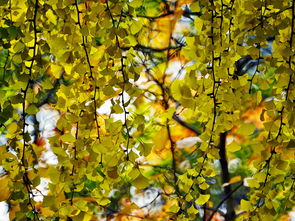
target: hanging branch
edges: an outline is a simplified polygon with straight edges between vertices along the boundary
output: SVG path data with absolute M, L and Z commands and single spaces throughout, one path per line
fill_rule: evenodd
M 28 146 L 26 138 L 26 134 L 25 130 L 28 125 L 26 122 L 26 99 L 29 87 L 33 82 L 32 78 L 33 70 L 33 66 L 36 58 L 37 46 L 37 40 L 38 42 L 37 33 L 38 33 L 37 26 L 37 20 L 38 4 L 39 4 L 38 0 L 36 0 L 34 7 L 34 12 L 33 19 L 29 21 L 33 23 L 34 44 L 32 48 L 33 50 L 33 55 L 31 59 L 30 67 L 26 67 L 29 69 L 29 79 L 27 83 L 26 87 L 23 91 L 22 89 L 23 94 L 22 113 L 23 129 L 22 127 L 23 144 L 23 148 L 21 161 L 25 171 L 22 178 L 28 194 L 28 204 L 31 208 L 32 213 L 33 212 L 34 216 L 34 220 L 39 220 L 39 217 L 34 204 L 33 204 L 31 196 L 34 197 L 34 195 L 32 191 L 32 183 L 29 178 L 28 176 L 27 169 L 28 168 L 25 161 L 25 157 L 26 147 Z
M 90 57 L 88 53 L 86 45 L 87 39 L 87 37 L 82 35 L 82 45 L 85 53 L 86 59 L 88 66 L 90 74 L 90 75 L 89 79 L 94 81 L 94 95 L 92 99 L 94 104 L 94 119 L 96 124 L 97 132 L 97 138 L 100 142 L 100 130 L 99 132 L 100 127 L 97 117 L 97 111 L 96 113 L 97 107 L 96 94 L 98 89 L 100 88 L 95 85 L 95 80 L 92 69 L 95 66 L 92 66 L 90 61 Z M 75 4 L 77 15 L 77 22 L 76 24 L 80 27 L 78 28 L 82 29 L 82 25 L 80 19 L 80 14 L 82 14 L 82 11 L 80 11 L 78 5 L 78 1 L 76 0 L 75 1 L 74 5 Z
M 175 148 L 175 143 L 172 139 L 170 127 L 168 118 L 166 121 L 166 127 L 168 136 L 170 143 L 170 150 L 172 158 L 172 165 L 173 175 L 175 190 L 177 195 L 180 196 L 180 193 L 178 185 L 178 181 L 176 165 Z M 170 33 L 168 47 L 169 48 L 166 53 L 166 66 L 164 74 L 165 73 L 166 73 L 167 68 L 168 68 L 170 57 L 171 40 L 173 32 L 173 28 L 171 22 L 170 23 Z M 166 100 L 165 92 L 164 89 L 165 79 L 163 76 L 163 84 L 161 88 L 162 92 L 163 99 L 165 104 L 165 109 L 168 109 L 169 107 L 169 97 L 167 98 L 168 100 Z M 176 0 L 175 5 L 179 4 L 178 3 Z M 179 204 L 180 208 L 181 208 L 180 202 Z
M 215 60 L 214 49 L 213 50 L 212 48 L 211 55 L 211 66 L 207 67 L 207 69 L 211 69 L 212 71 L 212 81 L 213 79 L 212 91 L 208 96 L 213 99 L 213 120 L 212 124 L 211 133 L 208 144 L 208 148 L 212 145 L 214 128 L 215 126 L 217 115 L 217 108 L 220 103 L 217 102 L 217 95 L 219 86 L 221 82 L 219 81 L 221 80 L 216 81 L 215 78 Z M 212 8 L 208 10 L 211 11 L 211 21 L 210 36 L 207 36 L 211 39 L 211 43 L 213 47 L 214 48 L 214 16 L 215 18 L 214 12 L 216 13 L 214 10 L 214 1 L 212 0 L 210 0 L 211 7 Z M 206 202 L 203 206 L 204 211 L 204 215 L 203 220 L 206 221 Z M 207 157 L 207 152 L 206 155 Z
M 225 184 L 229 182 L 230 180 L 230 174 L 228 168 L 228 163 L 226 153 L 226 140 L 227 132 L 224 132 L 220 134 L 219 148 L 220 162 L 220 163 L 222 171 L 221 175 L 222 177 L 222 183 Z M 231 221 L 229 220 L 234 220 L 235 214 L 233 199 L 234 198 L 230 195 L 231 191 L 231 184 L 224 186 L 224 195 L 228 197 L 226 201 L 226 210 L 225 219 Z M 223 38 L 222 35 L 223 31 L 223 27 L 224 11 L 223 13 L 224 5 L 223 0 L 221 0 L 221 17 L 220 15 L 221 20 L 219 28 L 220 36 L 219 34 L 220 40 L 219 38 L 220 43 L 220 47 L 222 47 Z M 221 65 L 221 61 L 222 57 L 220 52 L 219 63 L 219 68 Z M 233 6 L 234 2 L 233 2 L 231 7 Z
M 270 164 L 272 159 L 274 155 L 275 153 L 276 155 L 275 147 L 274 147 L 271 152 L 271 154 L 269 158 L 265 161 L 265 164 L 263 168 L 266 168 L 266 176 L 263 183 L 262 188 L 262 189 L 265 187 L 269 177 L 271 176 L 270 171 L 269 173 L 270 168 Z M 262 206 L 261 201 L 263 200 L 263 196 L 264 195 L 260 196 L 252 213 L 256 213 L 256 210 Z M 265 191 L 263 189 L 262 193 Z
M 122 106 L 124 113 L 124 122 L 123 126 L 125 126 L 127 136 L 126 153 L 126 160 L 129 161 L 129 153 L 128 153 L 130 138 L 131 137 L 130 134 L 129 128 L 127 122 L 127 115 L 130 113 L 126 111 L 124 96 L 125 89 L 125 85 L 128 81 L 126 74 L 124 70 L 124 59 L 125 58 L 121 57 L 121 72 L 123 77 L 123 81 L 122 92 L 120 93 L 121 97 Z
M 97 108 L 96 96 L 97 92 L 99 89 L 99 87 L 95 86 L 94 91 L 94 95 L 92 99 L 93 99 L 94 105 L 94 116 L 96 125 L 97 133 L 97 138 L 99 141 L 100 142 L 101 142 L 100 137 L 100 126 L 98 122 L 97 113 L 96 111 L 98 107 Z
M 90 76 L 91 79 L 94 80 L 92 68 L 94 67 L 91 65 L 89 56 L 86 45 L 86 37 L 84 36 L 82 36 L 82 45 L 85 52 L 87 63 L 89 68 Z M 78 3 L 77 0 L 75 0 L 75 5 L 77 13 L 77 22 L 76 24 L 80 27 L 78 28 L 82 29 L 82 25 L 80 21 L 80 14 L 82 14 L 82 10 L 81 12 L 78 7 Z
M 170 127 L 168 123 L 168 118 L 166 122 L 166 127 L 168 136 L 170 143 L 170 149 L 172 157 L 172 167 L 174 183 L 175 187 L 175 192 L 176 190 L 177 195 L 180 195 L 179 188 L 177 182 L 178 181 L 176 165 L 175 150 L 175 142 L 173 142 L 171 134 Z
M 74 152 L 73 165 L 71 174 L 69 175 L 72 176 L 73 176 L 75 172 L 75 161 L 77 161 L 78 160 L 77 155 L 77 148 L 76 143 L 78 139 L 79 127 L 79 123 L 77 120 L 76 124 L 76 128 L 75 139 L 76 139 L 74 147 L 73 146 Z M 72 182 L 73 187 L 71 187 L 71 193 L 70 204 L 73 205 L 73 198 L 75 189 L 75 185 L 73 181 Z
M 125 149 L 126 155 L 126 160 L 129 161 L 129 145 L 131 136 L 130 134 L 130 130 L 128 126 L 127 119 L 127 117 L 129 113 L 126 108 L 125 105 L 124 93 L 125 91 L 125 84 L 129 82 L 128 75 L 127 77 L 124 68 L 125 67 L 124 62 L 124 58 L 126 58 L 122 55 L 124 50 L 120 45 L 119 39 L 117 34 L 115 34 L 116 44 L 119 49 L 121 49 L 121 57 L 120 61 L 121 63 L 121 67 L 120 71 L 122 75 L 123 79 L 122 90 L 120 94 L 121 98 L 122 107 L 124 112 L 124 122 L 123 126 L 125 127 L 126 131 L 127 138 L 126 151 Z M 117 24 L 111 11 L 110 8 L 108 0 L 106 0 L 106 4 L 107 10 L 109 13 L 110 17 L 112 21 L 112 24 L 114 28 L 119 28 L 122 17 L 122 11 L 121 11 L 119 20 Z M 128 50 L 130 49 L 125 49 Z
M 295 12 L 295 5 L 294 7 L 295 1 L 293 0 L 292 3 L 292 10 L 291 27 L 290 38 L 289 43 L 290 51 L 292 51 L 293 43 L 294 28 Z M 280 124 L 279 128 L 278 133 L 275 139 L 279 139 L 278 138 L 281 134 L 282 129 L 283 125 L 285 125 L 283 121 L 283 116 L 285 108 L 285 106 L 284 105 L 280 111 L 279 110 L 280 118 Z M 286 90 L 286 94 L 285 101 L 288 101 L 289 92 L 291 87 L 291 84 L 295 82 L 292 81 L 293 75 L 293 70 L 292 73 L 290 75 L 288 85 Z M 292 59 L 293 53 L 291 53 L 291 54 L 288 61 L 286 61 L 288 65 L 290 70 L 292 70 Z
M 262 185 L 262 193 L 263 193 L 265 189 L 264 189 L 268 181 L 270 176 L 271 176 L 270 171 L 271 166 L 270 165 L 273 158 L 276 153 L 276 147 L 271 148 L 271 154 L 267 160 L 265 160 L 265 164 L 263 168 L 263 169 L 266 168 L 266 175 L 264 181 Z M 289 43 L 290 50 L 292 51 L 293 38 L 294 30 L 295 7 L 295 1 L 293 0 L 291 10 L 292 8 L 291 28 L 291 33 Z M 283 114 L 285 109 L 284 105 L 281 110 L 277 112 L 280 114 L 280 124 L 278 132 L 275 138 L 277 140 L 278 138 L 281 134 L 282 128 L 285 124 L 283 121 Z M 251 212 L 255 214 L 257 210 L 258 209 L 264 204 L 262 201 L 264 197 L 264 195 L 260 196 L 253 211 Z M 292 80 L 292 78 L 293 72 L 290 76 L 288 84 L 286 91 L 286 94 L 285 101 L 287 101 L 290 87 Z M 291 59 L 292 61 L 292 55 L 290 55 L 288 60 L 287 63 L 289 65 L 289 69 L 292 69 L 292 64 Z M 261 24 L 263 27 L 263 21 L 261 18 Z

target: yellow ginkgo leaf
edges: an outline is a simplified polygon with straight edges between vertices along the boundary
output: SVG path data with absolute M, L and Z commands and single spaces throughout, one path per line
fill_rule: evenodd
M 251 124 L 243 124 L 237 131 L 238 134 L 245 135 L 251 135 L 254 131 L 256 129 L 255 125 Z
M 197 214 L 199 212 L 194 206 L 193 204 L 187 211 L 189 214 Z
M 201 194 L 200 194 L 199 198 L 194 202 L 197 204 L 202 205 L 206 203 L 209 199 L 210 198 L 210 194 L 203 194 L 205 195 Z
M 234 140 L 233 142 L 226 146 L 227 151 L 231 152 L 235 152 L 241 149 L 241 146 Z
M 143 189 L 147 187 L 149 184 L 149 180 L 146 178 L 141 174 L 136 178 L 136 179 L 132 181 L 132 185 L 139 189 Z
M 249 201 L 245 200 L 242 199 L 241 202 L 241 209 L 247 211 L 249 211 L 252 207 L 251 203 Z
M 68 133 L 65 134 L 60 137 L 62 141 L 67 142 L 74 142 L 75 141 L 75 137 Z
M 241 176 L 236 176 L 232 177 L 229 181 L 229 182 L 223 184 L 223 187 L 237 182 L 241 181 Z
M 259 188 L 260 186 L 257 180 L 253 178 L 247 178 L 246 180 L 245 178 L 246 185 L 252 188 Z
M 1 190 L 0 199 L 0 203 L 1 201 L 5 201 L 9 198 L 10 194 L 9 185 L 8 187 L 9 181 L 9 176 L 7 175 L 3 175 L 5 176 L 0 177 L 0 184 Z

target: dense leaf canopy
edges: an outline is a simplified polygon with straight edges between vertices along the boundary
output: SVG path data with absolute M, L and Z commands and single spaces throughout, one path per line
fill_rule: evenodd
M 294 37 L 295 1 L 258 0 L 38 0 L 0 0 L 0 164 L 2 173 L 0 179 L 0 200 L 8 203 L 10 220 L 210 220 L 286 220 L 295 205 L 295 191 L 294 130 L 295 118 L 294 61 L 295 41 Z

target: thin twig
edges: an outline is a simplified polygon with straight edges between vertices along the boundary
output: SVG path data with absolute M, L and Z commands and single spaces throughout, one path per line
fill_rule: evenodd
M 215 209 L 210 216 L 208 220 L 208 221 L 212 221 L 211 220 L 215 214 L 225 201 L 230 197 L 231 197 L 231 195 L 235 192 L 241 187 L 243 186 L 243 182 L 242 182 L 237 186 L 229 193 L 221 200 Z

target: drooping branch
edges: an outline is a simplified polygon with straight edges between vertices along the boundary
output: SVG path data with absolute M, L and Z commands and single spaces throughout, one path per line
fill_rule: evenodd
M 292 8 L 291 26 L 290 38 L 289 43 L 290 51 L 292 51 L 293 43 L 294 28 L 295 18 L 295 1 L 293 0 L 291 10 Z M 283 120 L 283 116 L 285 108 L 285 106 L 284 105 L 280 111 L 279 110 L 280 118 L 280 124 L 278 132 L 276 138 L 277 139 L 281 134 L 282 129 L 284 124 Z M 289 81 L 287 86 L 286 91 L 285 101 L 287 101 L 289 97 L 289 93 L 291 87 L 291 83 L 295 83 L 292 80 L 294 72 L 292 71 L 289 77 Z M 292 59 L 293 55 L 292 52 L 287 61 L 290 71 L 292 70 Z
M 77 145 L 76 145 L 78 137 L 79 129 L 79 121 L 77 121 L 76 126 L 75 139 L 75 141 L 76 139 L 75 144 L 73 148 L 74 149 L 74 153 L 73 162 L 72 171 L 70 175 L 72 177 L 74 174 L 76 170 L 75 165 L 75 161 L 77 161 L 78 160 L 77 155 Z M 75 183 L 72 181 L 71 193 L 70 204 L 73 205 L 73 198 L 75 190 Z
M 126 160 L 129 161 L 129 152 L 128 154 L 129 148 L 130 138 L 131 138 L 129 129 L 127 121 L 127 117 L 129 113 L 126 108 L 125 105 L 126 103 L 124 98 L 125 88 L 125 83 L 126 85 L 128 81 L 124 68 L 124 59 L 125 58 L 121 57 L 121 72 L 123 77 L 123 81 L 122 92 L 120 94 L 121 96 L 122 108 L 124 112 L 124 122 L 123 126 L 125 126 L 127 138 L 126 151 Z
M 23 94 L 22 113 L 23 128 L 22 129 L 23 143 L 23 147 L 21 161 L 22 166 L 24 169 L 24 173 L 22 177 L 23 181 L 24 186 L 25 185 L 28 195 L 28 204 L 31 208 L 31 210 L 33 214 L 34 220 L 39 220 L 39 217 L 32 199 L 34 196 L 32 189 L 32 183 L 28 175 L 27 171 L 28 165 L 26 165 L 26 156 L 25 158 L 26 149 L 28 145 L 26 137 L 26 131 L 25 133 L 26 127 L 28 125 L 26 121 L 26 100 L 28 92 L 28 90 L 33 81 L 32 79 L 33 71 L 33 67 L 36 59 L 37 49 L 38 40 L 37 35 L 38 30 L 37 29 L 37 16 L 39 4 L 39 0 L 36 0 L 34 6 L 34 10 L 33 19 L 29 22 L 32 22 L 33 30 L 33 34 L 34 38 L 33 39 L 34 43 L 32 48 L 33 50 L 33 54 L 31 60 L 29 68 L 28 66 L 29 72 L 29 79 L 27 83 L 26 87 L 23 91 L 22 89 Z
M 82 36 L 82 44 L 85 54 L 87 62 L 88 68 L 89 66 L 90 78 L 94 80 L 93 73 L 92 69 L 93 67 L 90 62 L 90 58 L 87 50 L 86 41 L 86 36 Z M 82 29 L 82 25 L 80 21 L 80 14 L 82 13 L 79 9 L 77 0 L 75 0 L 75 5 L 77 13 L 77 25 L 78 25 L 80 29 Z
M 171 134 L 170 127 L 168 123 L 168 119 L 167 118 L 166 127 L 168 136 L 170 143 L 170 149 L 172 157 L 172 166 L 173 176 L 174 180 L 175 190 L 177 194 L 178 196 L 179 194 L 179 189 L 177 181 L 178 181 L 176 165 L 175 150 L 175 144 L 173 140 L 172 139 Z
M 97 138 L 100 142 L 100 126 L 98 122 L 97 113 L 97 103 L 96 98 L 97 90 L 99 90 L 99 87 L 95 85 L 94 86 L 94 94 L 92 98 L 94 106 L 94 112 L 93 110 L 94 120 L 96 125 L 97 131 Z M 89 75 L 90 80 L 95 80 L 93 73 L 93 70 L 92 70 L 94 66 L 92 65 L 91 65 L 89 53 L 88 53 L 86 44 L 87 40 L 87 37 L 82 35 L 82 45 L 85 53 L 87 65 L 88 65 L 90 76 Z M 77 18 L 77 22 L 76 24 L 80 27 L 78 28 L 82 29 L 82 25 L 80 19 L 80 14 L 82 14 L 82 13 L 79 9 L 77 0 L 75 0 L 75 2 L 74 4 L 76 8 Z

